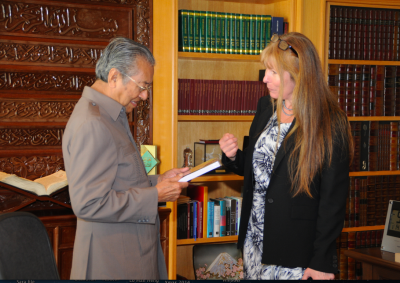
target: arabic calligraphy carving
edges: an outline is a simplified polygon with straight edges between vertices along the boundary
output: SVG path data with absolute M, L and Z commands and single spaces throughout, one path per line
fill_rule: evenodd
M 36 73 L 10 72 L 3 72 L 0 76 L 0 90 L 19 90 L 42 91 L 53 91 L 76 92 L 81 93 L 84 87 L 92 85 L 95 81 L 95 75 L 80 74 L 78 75 L 60 74 Z
M 21 32 L 27 34 L 37 34 L 51 36 L 88 37 L 91 38 L 110 38 L 114 37 L 119 29 L 118 21 L 114 19 L 103 16 L 111 12 L 108 10 L 75 8 L 55 6 L 41 4 L 25 3 L 18 3 L 7 1 L 3 1 L 0 5 L 0 23 L 3 23 L 2 29 L 7 32 Z M 115 12 L 113 16 L 118 16 L 115 18 L 124 17 L 120 12 Z M 85 21 L 85 19 L 92 19 L 92 21 Z
M 86 67 L 95 67 L 96 62 L 102 56 L 102 49 L 87 47 L 69 47 L 65 45 L 50 44 L 24 43 L 13 41 L 15 42 L 0 42 L 0 61 L 36 63 L 51 65 L 59 64 L 66 65 L 71 64 L 82 65 Z
M 59 170 L 65 170 L 62 155 L 51 155 L 49 156 L 30 156 L 10 157 L 0 158 L 0 171 L 5 172 L 11 174 L 15 174 L 21 177 L 26 178 L 32 180 L 49 175 Z
M 6 128 L 2 128 L 0 131 L 0 146 L 6 147 L 9 146 L 61 146 L 61 142 L 64 129 L 62 128 L 40 129 L 28 128 L 16 129 Z
M 0 119 L 3 121 L 7 120 L 18 121 L 55 121 L 59 122 L 61 121 L 66 122 L 69 118 L 77 102 L 75 101 L 24 101 L 20 100 L 16 101 L 15 100 L 11 101 L 0 101 Z

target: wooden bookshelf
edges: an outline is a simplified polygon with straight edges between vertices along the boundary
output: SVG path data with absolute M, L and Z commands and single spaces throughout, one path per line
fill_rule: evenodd
M 244 55 L 226 54 L 206 53 L 184 52 L 178 52 L 178 57 L 181 59 L 203 60 L 222 61 L 226 61 L 247 62 L 260 62 L 260 56 L 258 55 Z
M 177 245 L 180 246 L 188 245 L 201 244 L 219 243 L 236 242 L 237 242 L 238 238 L 238 236 L 227 236 L 223 237 L 203 238 L 197 238 L 196 240 L 192 239 L 185 239 L 177 240 Z

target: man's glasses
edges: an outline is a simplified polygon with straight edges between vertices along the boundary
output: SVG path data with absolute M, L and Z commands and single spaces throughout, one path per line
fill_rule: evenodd
M 280 39 L 279 35 L 275 33 L 274 33 L 271 38 L 271 42 L 275 43 L 275 42 L 279 41 L 278 46 L 281 50 L 285 51 L 289 48 L 295 53 L 298 58 L 298 54 L 296 50 L 284 40 Z
M 124 73 L 123 72 L 119 72 L 122 74 L 126 76 L 131 80 L 139 87 L 140 91 L 140 92 L 147 91 L 151 91 L 149 90 L 153 87 L 151 85 L 147 87 L 140 86 L 136 81 Z

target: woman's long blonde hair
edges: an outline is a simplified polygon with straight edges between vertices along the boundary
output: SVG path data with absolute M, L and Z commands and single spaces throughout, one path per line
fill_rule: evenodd
M 330 90 L 323 72 L 318 54 L 312 42 L 305 36 L 299 33 L 293 32 L 280 36 L 280 39 L 285 41 L 297 51 L 298 57 L 290 48 L 285 51 L 281 50 L 278 46 L 279 41 L 268 45 L 261 54 L 261 59 L 266 67 L 275 69 L 280 77 L 280 92 L 277 100 L 271 98 L 276 109 L 282 109 L 283 80 L 283 72 L 288 71 L 295 84 L 292 97 L 292 108 L 296 120 L 294 126 L 287 136 L 295 135 L 295 142 L 294 149 L 289 158 L 289 172 L 292 184 L 293 197 L 303 192 L 312 197 L 310 186 L 314 177 L 322 171 L 323 167 L 330 164 L 332 160 L 334 141 L 348 146 L 342 149 L 349 151 L 350 163 L 353 156 L 353 146 L 349 123 L 344 112 L 340 108 L 336 97 Z M 281 111 L 277 111 L 278 121 L 280 122 L 280 115 Z

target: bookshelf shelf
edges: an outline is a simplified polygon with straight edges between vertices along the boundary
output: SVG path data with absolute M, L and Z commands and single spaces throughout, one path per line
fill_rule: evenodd
M 362 231 L 379 230 L 383 230 L 385 227 L 385 225 L 377 225 L 375 226 L 363 226 L 359 227 L 343 228 L 342 232 L 355 232 Z
M 224 116 L 220 115 L 179 115 L 178 117 L 178 121 L 187 122 L 197 122 L 208 121 L 223 122 L 228 121 L 241 122 L 241 121 L 245 122 L 249 122 L 253 121 L 254 117 L 253 115 L 228 115 Z
M 351 60 L 333 59 L 329 59 L 328 62 L 328 64 L 342 64 L 361 65 L 393 65 L 395 66 L 400 65 L 400 61 L 385 61 L 367 60 Z
M 206 244 L 213 243 L 220 243 L 233 242 L 237 242 L 238 238 L 238 236 L 226 236 L 224 237 L 204 238 L 199 238 L 195 240 L 193 239 L 185 239 L 177 240 L 177 245 L 180 246 L 186 245 L 203 244 L 208 243 Z
M 201 60 L 222 61 L 229 61 L 250 62 L 260 62 L 260 56 L 258 55 L 249 55 L 229 54 L 225 54 L 207 53 L 185 52 L 178 52 L 178 58 L 181 59 Z
M 196 178 L 191 181 L 193 183 L 209 182 L 230 181 L 237 181 L 243 180 L 244 177 L 231 173 L 227 174 L 215 175 L 204 175 L 200 177 Z
M 371 176 L 376 176 L 393 175 L 400 175 L 400 171 L 398 170 L 394 170 L 396 171 L 366 171 L 354 172 L 350 172 L 349 175 L 350 177 L 354 177 Z
M 350 121 L 352 122 L 355 121 L 400 121 L 400 116 L 361 116 L 363 117 L 360 116 L 356 117 L 347 117 L 349 122 Z

